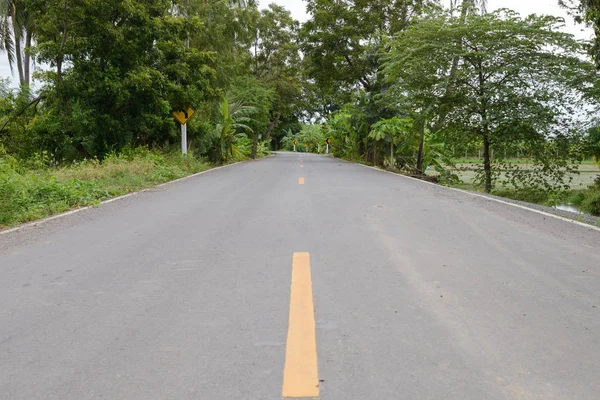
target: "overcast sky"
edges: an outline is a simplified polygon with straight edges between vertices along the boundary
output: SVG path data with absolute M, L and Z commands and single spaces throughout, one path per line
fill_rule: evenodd
M 581 38 L 590 38 L 592 33 L 589 29 L 582 32 L 583 28 L 581 25 L 575 26 L 571 19 L 567 16 L 565 11 L 558 6 L 558 0 L 488 0 L 488 9 L 493 10 L 500 8 L 508 8 L 516 11 L 524 15 L 528 15 L 533 13 L 542 14 L 546 14 L 565 17 L 568 26 L 566 30 L 571 33 L 576 35 Z M 307 2 L 299 0 L 259 0 L 260 8 L 265 8 L 271 3 L 276 3 L 290 10 L 295 18 L 300 21 L 304 21 L 309 18 L 305 10 Z
M 580 25 L 576 25 L 572 22 L 572 18 L 568 17 L 565 12 L 558 5 L 556 0 L 488 0 L 488 7 L 490 11 L 501 7 L 510 8 L 524 15 L 533 13 L 542 14 L 547 14 L 565 17 L 567 24 L 566 31 L 575 35 L 580 38 L 591 38 L 592 34 L 591 30 L 585 29 Z M 260 0 L 259 3 L 263 9 L 273 2 L 283 6 L 290 10 L 295 18 L 301 21 L 305 21 L 308 17 L 305 10 L 306 2 L 299 0 Z M 7 78 L 11 77 L 11 72 L 6 59 L 6 55 L 3 51 L 0 55 L 0 77 Z M 12 77 L 13 81 L 18 80 Z

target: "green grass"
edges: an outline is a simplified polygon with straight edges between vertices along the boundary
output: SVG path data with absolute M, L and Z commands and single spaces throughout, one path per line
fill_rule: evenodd
M 572 179 L 570 185 L 572 189 L 584 189 L 593 184 L 597 176 L 600 175 L 600 165 L 593 160 L 586 160 L 579 165 L 579 174 L 568 174 L 567 177 Z M 471 158 L 466 159 L 462 158 L 453 160 L 456 168 L 451 168 L 452 172 L 456 173 L 463 182 L 468 183 L 472 183 L 476 175 L 475 170 L 481 167 L 483 162 L 481 159 Z M 522 168 L 529 166 L 527 165 L 533 166 L 531 160 L 525 159 L 510 159 L 509 161 L 513 164 L 517 164 Z
M 120 155 L 112 155 L 102 161 L 84 161 L 64 167 L 51 166 L 44 160 L 35 159 L 27 162 L 19 162 L 9 156 L 0 156 L 0 229 L 39 219 L 72 209 L 99 204 L 103 200 L 143 189 L 209 169 L 211 165 L 190 155 L 184 158 L 177 153 L 161 153 L 137 148 Z
M 483 159 L 477 158 L 457 158 L 452 161 L 458 164 L 483 164 Z M 598 165 L 595 160 L 591 159 L 587 159 L 589 160 L 584 160 L 581 164 L 581 169 L 585 169 L 586 167 L 590 167 L 595 170 L 599 169 Z M 516 158 L 512 158 L 504 160 L 514 164 L 532 164 L 531 159 L 520 158 L 520 159 Z M 496 162 L 499 160 L 493 159 L 492 162 Z
M 570 185 L 571 189 L 575 190 L 580 189 L 584 189 L 594 184 L 595 179 L 600 173 L 600 166 L 592 161 L 581 164 L 579 168 L 579 174 L 567 174 L 567 179 L 571 177 Z M 457 161 L 455 165 L 458 168 L 450 170 L 454 173 L 465 183 L 473 183 L 476 176 L 476 172 L 474 169 L 475 165 L 468 163 L 464 163 Z M 528 162 L 522 162 L 520 166 L 526 166 Z M 428 174 L 435 174 L 435 172 L 428 171 Z M 502 173 L 500 179 L 505 178 Z

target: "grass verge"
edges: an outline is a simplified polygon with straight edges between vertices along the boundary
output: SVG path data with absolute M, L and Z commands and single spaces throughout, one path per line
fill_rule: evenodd
M 0 155 L 0 229 L 6 228 L 53 215 L 73 209 L 89 206 L 95 206 L 108 199 L 143 189 L 210 169 L 212 165 L 191 155 L 184 157 L 177 153 L 165 153 L 143 149 L 134 149 L 118 155 L 111 155 L 101 162 L 96 160 L 79 162 L 68 166 L 55 166 L 40 156 L 22 163 L 7 155 Z

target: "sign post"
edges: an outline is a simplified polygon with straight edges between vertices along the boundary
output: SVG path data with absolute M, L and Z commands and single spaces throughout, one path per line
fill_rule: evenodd
M 292 144 L 293 142 L 294 152 L 296 152 L 296 146 L 297 142 L 298 141 L 294 140 L 293 139 Z
M 195 113 L 196 111 L 193 107 L 188 107 L 186 111 L 173 111 L 172 114 L 177 121 L 181 124 L 181 145 L 182 155 L 186 155 L 188 147 L 187 144 L 187 123 Z
M 326 140 L 326 154 L 329 154 L 329 148 L 331 141 L 330 137 L 329 139 L 328 137 Z
M 187 145 L 187 123 L 181 125 L 181 145 L 182 155 L 186 155 L 187 153 L 188 146 Z

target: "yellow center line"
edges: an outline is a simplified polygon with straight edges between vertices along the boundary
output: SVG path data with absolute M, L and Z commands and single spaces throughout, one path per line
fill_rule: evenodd
M 320 392 L 319 388 L 314 309 L 309 253 L 294 253 L 293 256 L 289 322 L 283 383 L 282 398 L 314 398 L 319 396 Z
M 301 185 L 304 185 L 305 181 L 303 177 L 300 177 L 298 182 L 300 186 Z
M 304 168 L 304 165 L 300 165 L 300 168 Z

